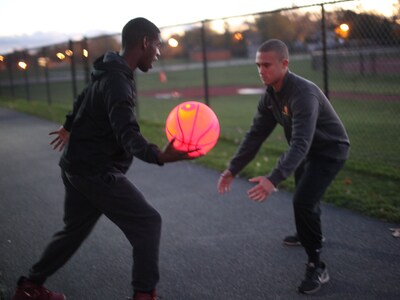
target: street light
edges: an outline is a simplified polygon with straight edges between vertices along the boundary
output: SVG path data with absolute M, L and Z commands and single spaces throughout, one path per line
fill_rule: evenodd
M 69 49 L 67 49 L 66 51 L 65 49 L 65 54 L 70 57 L 73 55 L 73 51 Z
M 344 39 L 348 38 L 350 30 L 350 26 L 344 22 L 337 27 L 335 28 L 335 32 L 339 37 Z
M 344 32 L 348 32 L 350 28 L 348 24 L 344 23 L 339 26 L 340 30 L 342 30 Z
M 37 61 L 39 66 L 45 68 L 47 66 L 49 59 L 48 57 L 41 56 L 43 57 L 38 57 Z
M 238 42 L 243 40 L 244 38 L 242 33 L 238 32 L 237 32 L 235 33 L 234 33 L 233 37 L 234 41 Z
M 24 61 L 20 61 L 19 60 L 18 65 L 22 70 L 26 70 L 28 66 L 26 62 Z
M 25 80 L 26 95 L 28 102 L 30 99 L 30 94 L 29 83 L 27 71 L 28 67 L 28 65 L 24 60 L 20 60 L 18 63 L 19 68 L 23 70 L 23 72 Z
M 61 61 L 65 59 L 65 55 L 63 53 L 59 52 L 55 55 L 59 58 L 58 59 L 62 60 Z
M 4 62 L 5 59 L 4 56 L 0 55 L 0 62 Z M 3 64 L 1 65 L 0 66 L 0 70 L 4 69 L 3 68 Z M 1 83 L 0 86 L 0 96 L 2 94 L 1 87 Z
M 169 38 L 168 41 L 168 45 L 173 48 L 174 48 L 178 47 L 179 43 L 175 38 Z

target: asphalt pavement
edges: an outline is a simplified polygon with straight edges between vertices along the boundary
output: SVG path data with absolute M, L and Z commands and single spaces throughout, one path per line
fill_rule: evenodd
M 393 238 L 388 228 L 400 226 L 360 215 L 356 213 L 327 204 L 322 204 L 322 219 L 325 242 L 322 258 L 327 264 L 331 279 L 316 295 L 308 296 L 297 294 L 296 289 L 304 275 L 306 258 L 304 250 L 300 247 L 287 247 L 282 244 L 282 237 L 295 232 L 290 193 L 280 191 L 272 195 L 269 200 L 262 203 L 255 203 L 247 199 L 246 192 L 252 185 L 245 179 L 236 179 L 229 194 L 221 196 L 216 193 L 216 185 L 219 173 L 192 162 L 180 162 L 159 167 L 135 160 L 127 175 L 164 218 L 160 254 L 160 265 L 161 277 L 157 290 L 163 300 L 236 300 L 299 299 L 309 298 L 322 299 L 400 299 L 400 239 Z M 63 190 L 58 163 L 60 153 L 53 151 L 49 145 L 51 138 L 48 133 L 57 128 L 58 124 L 0 107 L 0 282 L 0 291 L 4 300 L 10 299 L 18 278 L 36 261 L 54 232 L 62 227 L 63 203 Z M 124 299 L 131 294 L 130 279 L 132 258 L 130 245 L 120 230 L 106 218 L 102 217 L 92 233 L 70 261 L 46 282 L 48 288 L 67 294 L 67 300 L 111 300 Z

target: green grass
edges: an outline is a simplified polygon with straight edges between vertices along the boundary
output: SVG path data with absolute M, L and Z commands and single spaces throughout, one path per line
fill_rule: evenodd
M 368 144 L 363 143 L 362 138 L 353 140 L 352 158 L 346 163 L 344 168 L 330 187 L 324 197 L 324 201 L 332 203 L 340 207 L 345 207 L 369 216 L 393 222 L 400 222 L 400 201 L 398 196 L 400 192 L 400 175 L 398 171 L 399 162 L 397 157 L 392 158 L 398 167 L 379 168 L 383 156 L 376 155 L 366 162 L 357 158 L 357 143 L 359 148 L 374 148 L 373 145 L 385 139 L 378 130 L 373 138 L 369 137 Z M 229 160 L 234 154 L 240 141 L 252 118 L 256 100 L 252 100 L 240 108 L 240 97 L 228 98 L 221 97 L 213 100 L 213 108 L 219 117 L 221 125 L 221 137 L 215 148 L 207 155 L 194 162 L 222 172 Z M 170 109 L 177 104 L 179 100 L 167 101 L 141 98 L 140 108 L 141 114 L 146 115 L 145 119 L 141 117 L 141 126 L 143 135 L 151 141 L 161 146 L 167 142 L 164 131 L 164 121 Z M 279 156 L 286 147 L 286 143 L 283 138 L 282 132 L 279 127 L 261 149 L 257 156 L 245 169 L 240 175 L 245 178 L 268 173 L 274 166 Z M 70 105 L 58 104 L 48 105 L 42 101 L 34 101 L 2 99 L 0 105 L 51 120 L 55 122 L 62 123 Z M 342 118 L 357 119 L 356 128 L 364 118 L 363 112 L 356 116 L 353 110 L 348 117 L 344 112 Z M 289 178 L 279 188 L 293 192 L 293 178 Z M 336 105 L 338 111 L 348 112 L 352 106 L 346 102 L 341 102 Z M 398 143 L 387 150 L 394 153 L 399 150 Z M 398 106 L 396 110 L 382 109 L 388 113 L 398 114 Z M 392 122 L 392 117 L 386 116 L 381 123 L 385 120 Z M 375 123 L 371 122 L 370 128 L 374 128 Z M 229 106 L 229 115 L 225 112 Z M 369 127 L 364 129 L 369 132 Z M 366 121 L 361 125 L 365 126 Z
M 64 121 L 66 113 L 71 109 L 72 105 L 64 103 L 58 103 L 49 105 L 45 102 L 41 101 L 28 101 L 25 99 L 18 99 L 4 98 L 0 97 L 0 106 L 12 109 L 29 114 L 37 116 L 41 118 L 60 123 L 62 124 Z
M 400 223 L 400 138 L 398 132 L 400 128 L 400 102 L 389 102 L 381 101 L 381 94 L 400 95 L 399 75 L 385 74 L 362 76 L 355 74 L 342 74 L 331 72 L 329 76 L 330 91 L 344 91 L 369 93 L 372 100 L 339 99 L 331 98 L 332 103 L 345 125 L 351 140 L 351 156 L 344 168 L 330 187 L 324 197 L 324 201 L 359 212 L 366 215 L 393 222 Z M 161 146 L 165 144 L 164 122 L 170 110 L 179 103 L 187 99 L 156 99 L 144 96 L 140 92 L 156 90 L 173 90 L 196 86 L 201 87 L 203 83 L 203 75 L 201 70 L 187 70 L 176 72 L 167 72 L 168 83 L 159 83 L 158 73 L 137 74 L 139 97 L 139 112 L 141 127 L 144 135 L 151 141 Z M 228 97 L 212 97 L 209 104 L 217 114 L 221 125 L 221 136 L 217 145 L 208 155 L 194 162 L 221 171 L 225 168 L 229 160 L 234 154 L 244 134 L 250 126 L 259 96 L 232 96 Z M 72 105 L 71 83 L 57 83 L 51 85 L 52 105 L 47 105 L 44 85 L 32 85 L 32 101 L 15 100 L 5 96 L 10 93 L 3 86 L 0 101 L 0 105 L 8 107 L 62 123 L 65 115 Z M 282 129 L 278 127 L 263 146 L 256 157 L 240 175 L 246 178 L 262 174 L 267 174 L 274 166 L 281 153 L 287 148 Z M 221 86 L 237 85 L 248 86 L 259 86 L 259 79 L 254 65 L 244 65 L 219 68 L 210 68 L 208 73 L 210 85 Z M 291 70 L 313 81 L 322 86 L 322 78 L 321 71 L 313 70 L 308 60 L 293 60 L 291 64 Z M 280 188 L 293 191 L 293 179 L 289 178 Z M 18 98 L 25 98 L 25 90 L 23 85 L 16 88 Z M 202 101 L 204 99 L 190 99 Z M 79 83 L 80 88 L 84 85 Z
M 324 200 L 342 207 L 349 208 L 367 215 L 395 222 L 400 222 L 400 200 L 398 196 L 400 192 L 400 156 L 400 144 L 399 135 L 395 133 L 394 128 L 399 128 L 399 122 L 396 116 L 400 113 L 400 103 L 392 103 L 337 101 L 333 104 L 346 125 L 352 144 L 351 156 L 344 168 L 325 195 Z M 213 98 L 212 107 L 219 117 L 221 125 L 221 138 L 214 150 L 197 162 L 215 169 L 223 170 L 235 151 L 244 134 L 251 122 L 258 99 L 243 99 L 243 97 L 228 97 Z M 279 126 L 263 146 L 255 159 L 241 174 L 246 178 L 261 174 L 266 174 L 273 168 L 278 158 L 287 146 L 282 130 Z M 152 123 L 164 126 L 156 120 L 165 120 L 168 111 L 177 104 L 177 100 L 173 101 L 164 101 L 142 98 L 141 105 L 141 111 Z M 293 179 L 291 178 L 281 186 L 288 190 L 293 191 Z

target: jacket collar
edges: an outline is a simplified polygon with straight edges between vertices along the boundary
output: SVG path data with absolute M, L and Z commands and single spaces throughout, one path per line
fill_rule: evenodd
M 289 89 L 290 89 L 290 83 L 294 75 L 293 73 L 288 70 L 284 76 L 283 82 L 280 90 L 276 92 L 274 90 L 272 86 L 268 86 L 267 88 L 267 92 L 271 95 L 275 94 L 276 95 L 280 97 L 282 97 L 287 94 Z

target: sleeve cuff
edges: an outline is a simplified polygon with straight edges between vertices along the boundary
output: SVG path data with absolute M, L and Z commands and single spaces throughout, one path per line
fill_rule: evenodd
M 274 170 L 273 170 L 271 174 L 266 177 L 272 182 L 272 184 L 276 187 L 277 187 L 281 181 L 282 182 L 285 178 L 285 177 L 281 175 L 281 174 L 278 169 L 277 171 L 276 169 Z

